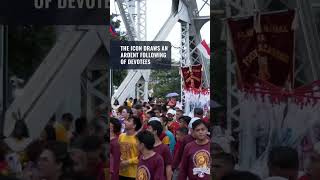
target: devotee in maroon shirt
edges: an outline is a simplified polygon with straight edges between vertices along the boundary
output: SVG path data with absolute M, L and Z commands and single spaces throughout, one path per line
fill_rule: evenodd
M 160 144 L 160 145 L 154 147 L 154 151 L 159 154 L 162 158 L 164 162 L 164 175 L 167 179 L 166 174 L 165 167 L 169 166 L 167 165 L 172 165 L 172 157 L 168 146 L 164 144 Z
M 175 169 L 179 167 L 180 162 L 181 162 L 184 149 L 187 144 L 195 140 L 195 138 L 194 137 L 190 135 L 186 135 L 183 139 L 177 153 L 177 157 L 176 155 L 174 158 L 172 166 L 174 170 Z
M 136 180 L 164 180 L 164 162 L 161 156 L 157 153 L 156 152 L 153 156 L 147 159 L 143 159 L 143 156 L 140 156 L 139 161 Z
M 179 180 L 186 180 L 188 176 L 190 180 L 209 180 L 210 178 L 210 144 L 209 142 L 204 145 L 199 145 L 194 141 L 190 143 L 185 147 L 179 171 Z
M 196 139 L 194 141 L 187 144 L 184 149 L 181 163 L 179 169 L 179 173 L 178 180 L 209 180 L 210 178 L 210 141 L 207 136 L 208 132 L 208 125 L 200 119 L 196 120 L 192 123 L 192 131 L 193 135 Z
M 110 164 L 111 180 L 117 180 L 119 179 L 119 175 L 120 157 L 120 146 L 118 142 L 118 138 L 115 138 L 110 141 L 110 153 L 111 157 L 110 158 Z

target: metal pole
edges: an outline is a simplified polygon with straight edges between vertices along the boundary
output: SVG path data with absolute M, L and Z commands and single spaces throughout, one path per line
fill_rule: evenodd
M 3 135 L 3 131 L 5 119 L 5 113 L 7 109 L 7 94 L 8 80 L 8 55 L 7 51 L 8 35 L 8 27 L 2 25 L 0 28 L 0 69 L 1 75 L 0 73 L 1 80 L 0 78 L 1 86 L 2 86 L 0 89 L 1 92 L 0 97 L 1 102 L 0 107 L 1 118 L 0 121 L 0 137 L 4 136 Z
M 229 35 L 227 35 L 227 45 L 226 49 L 227 53 L 227 65 L 226 69 L 227 75 L 227 131 L 228 135 L 231 135 L 232 133 L 232 125 L 231 127 L 232 121 L 232 74 L 231 70 L 232 66 L 232 59 L 231 61 L 232 56 L 231 51 L 229 48 L 230 39 Z M 226 7 L 226 13 L 227 17 L 231 17 L 231 8 L 229 4 L 227 4 Z M 227 27 L 226 30 L 228 31 Z M 226 33 L 228 34 L 228 32 Z

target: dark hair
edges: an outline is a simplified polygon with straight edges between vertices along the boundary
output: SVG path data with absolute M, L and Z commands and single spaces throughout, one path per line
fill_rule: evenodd
M 179 109 L 175 111 L 178 112 L 179 112 L 183 114 L 183 110 Z
M 45 130 L 46 136 L 47 136 L 46 140 L 49 141 L 55 141 L 56 139 L 56 135 L 55 128 L 51 125 L 47 125 L 44 130 Z
M 75 124 L 75 130 L 77 134 L 81 134 L 88 126 L 88 123 L 86 118 L 84 117 L 79 117 L 81 118 L 76 119 Z
M 129 116 L 129 119 L 133 119 L 133 123 L 136 125 L 135 130 L 136 131 L 141 130 L 139 129 L 143 126 L 142 125 L 140 118 L 135 116 L 131 116 L 130 118 Z
M 118 113 L 121 113 L 125 106 L 120 106 L 117 110 Z
M 188 133 L 188 128 L 182 127 L 177 130 L 178 131 L 182 133 L 182 134 L 187 135 Z
M 205 127 L 209 129 L 207 124 L 203 121 L 199 119 L 195 121 L 192 123 L 192 129 L 195 130 L 195 128 L 202 124 L 206 126 Z
M 74 117 L 73 116 L 71 113 L 65 113 L 62 115 L 62 119 L 69 122 L 72 122 Z
M 269 168 L 273 167 L 277 167 L 283 169 L 298 169 L 299 167 L 299 161 L 298 152 L 294 149 L 290 147 L 287 147 L 282 146 L 278 147 L 273 147 L 269 154 L 268 163 Z
M 68 151 L 68 147 L 66 143 L 55 141 L 51 141 L 53 142 L 49 142 L 44 149 L 45 150 L 49 150 L 54 156 L 56 162 L 58 163 L 62 163 L 62 177 L 71 177 L 73 174 L 73 162 L 69 155 Z
M 140 104 L 136 104 L 132 107 L 134 108 L 138 110 L 138 109 L 142 109 L 142 105 Z
M 191 120 L 191 117 L 187 116 L 183 116 L 179 118 L 180 122 L 182 120 L 183 121 L 187 124 L 189 124 Z
M 121 123 L 118 119 L 114 118 L 110 118 L 110 122 L 113 126 L 113 133 L 116 134 L 120 133 L 121 131 L 122 124 Z
M 162 135 L 163 129 L 161 122 L 157 121 L 152 121 L 147 124 L 152 127 L 152 129 L 157 131 L 157 136 L 160 137 L 161 133 Z
M 49 122 L 55 122 L 56 120 L 56 115 L 54 114 L 50 117 Z
M 138 100 L 135 98 L 133 101 L 133 103 L 134 105 L 138 103 Z
M 143 107 L 146 107 L 147 103 L 148 102 L 143 102 Z
M 213 159 L 216 160 L 216 159 L 220 159 L 226 162 L 232 164 L 230 165 L 235 166 L 236 162 L 235 159 L 232 154 L 223 152 L 213 155 Z
M 158 110 L 160 113 L 162 109 L 161 110 L 161 106 L 157 105 L 155 105 L 154 110 Z
M 84 138 L 82 144 L 83 142 L 82 146 L 82 150 L 86 152 L 93 152 L 97 150 L 102 147 L 103 143 L 101 139 L 97 136 L 88 136 Z
M 162 105 L 161 108 L 161 112 L 167 112 L 168 111 L 166 105 Z
M 128 114 L 131 115 L 132 115 L 132 111 L 130 107 L 126 106 L 124 106 L 122 110 L 123 112 L 124 108 Z
M 99 132 L 104 131 L 104 126 L 103 128 L 104 123 L 103 125 L 102 122 L 96 119 L 90 122 L 90 126 L 94 129 L 95 132 Z
M 86 137 L 77 137 L 79 138 L 75 138 L 72 142 L 71 140 L 70 147 L 70 148 L 83 150 L 83 152 L 85 148 L 84 147 L 84 139 L 85 141 Z
M 169 118 L 164 115 L 162 115 L 161 118 L 164 125 L 165 127 L 168 123 L 169 122 L 170 122 Z
M 156 113 L 154 111 L 150 111 L 146 114 L 150 115 L 150 117 L 156 117 Z
M 203 115 L 204 113 L 202 108 L 194 108 L 194 115 Z
M 221 180 L 261 180 L 258 176 L 250 172 L 244 171 L 233 171 L 229 173 L 224 176 L 223 176 Z
M 32 142 L 30 142 L 32 143 L 28 145 L 26 149 L 26 154 L 28 158 L 28 160 L 33 162 L 37 162 L 38 159 L 45 146 L 44 143 L 38 140 Z
M 17 120 L 15 124 L 14 131 L 13 129 L 12 136 L 17 138 L 18 137 L 17 130 L 18 128 L 22 128 L 22 132 L 21 137 L 28 138 L 29 136 L 29 132 L 28 128 L 26 124 L 23 120 Z
M 4 142 L 6 141 L 0 140 L 0 161 L 5 161 L 7 153 L 10 151 L 9 145 L 8 147 L 7 143 Z
M 147 131 L 142 131 L 140 132 L 136 135 L 136 136 L 140 143 L 144 144 L 144 145 L 148 150 L 152 150 L 154 146 L 155 142 L 155 139 L 152 133 Z

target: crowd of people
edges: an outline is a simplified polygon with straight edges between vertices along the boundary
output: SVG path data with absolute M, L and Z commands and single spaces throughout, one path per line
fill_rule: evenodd
M 170 102 L 166 103 L 141 103 L 130 99 L 122 106 L 118 106 L 114 109 L 112 117 L 110 121 L 110 172 L 112 180 L 128 180 L 132 179 L 143 180 L 199 180 L 207 180 L 211 179 L 210 164 L 211 164 L 210 145 L 210 134 L 209 121 L 210 117 L 209 113 L 204 112 L 202 108 L 194 108 L 192 115 L 185 115 L 181 108 Z
M 224 123 L 223 115 L 219 114 L 220 122 L 216 122 L 212 132 L 211 152 L 212 160 L 211 168 L 213 180 L 320 180 L 320 142 L 313 145 L 313 150 L 311 154 L 308 158 L 307 168 L 304 167 L 301 162 L 301 153 L 300 148 L 283 145 L 278 145 L 271 147 L 266 154 L 265 159 L 260 159 L 259 167 L 255 167 L 248 171 L 241 171 L 240 161 L 236 148 L 232 147 L 239 141 L 235 133 L 232 137 L 226 135 Z M 248 150 L 253 147 L 247 147 Z
M 26 123 L 21 119 L 17 120 L 11 136 L 2 139 L 0 149 L 0 179 L 3 180 L 78 180 L 104 180 L 108 179 L 108 156 L 106 146 L 108 141 L 107 130 L 107 117 L 102 115 L 90 121 L 83 117 L 75 119 L 71 113 L 64 113 L 60 119 L 56 121 L 54 116 L 51 118 L 42 132 L 39 138 L 31 138 Z

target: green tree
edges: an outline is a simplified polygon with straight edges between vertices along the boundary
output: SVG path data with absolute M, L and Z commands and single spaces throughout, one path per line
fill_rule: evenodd
M 51 26 L 40 26 L 27 25 L 23 26 L 9 26 L 8 38 L 9 42 L 8 43 L 8 49 L 9 53 L 8 55 L 9 63 L 8 61 L 10 76 L 14 74 L 23 79 L 28 80 L 43 60 L 49 51 L 52 47 L 55 41 L 56 36 L 55 33 L 55 29 Z
M 167 94 L 172 92 L 176 92 L 180 94 L 181 88 L 181 77 L 179 73 L 179 68 L 175 67 L 170 68 L 172 69 L 166 70 L 153 70 L 151 73 L 151 81 L 150 86 L 153 90 L 154 92 L 153 96 L 156 97 L 160 98 L 164 98 Z
M 126 76 L 127 74 L 127 70 L 121 69 L 113 69 L 112 72 L 112 82 L 113 86 L 115 86 L 119 87 Z M 120 15 L 112 14 L 110 18 L 111 18 L 111 24 L 115 29 L 120 27 L 120 25 L 121 21 L 115 18 L 119 16 Z M 117 37 L 113 37 L 113 41 L 114 40 L 118 41 L 122 39 L 123 38 L 118 35 Z M 119 34 L 118 31 L 117 34 Z

